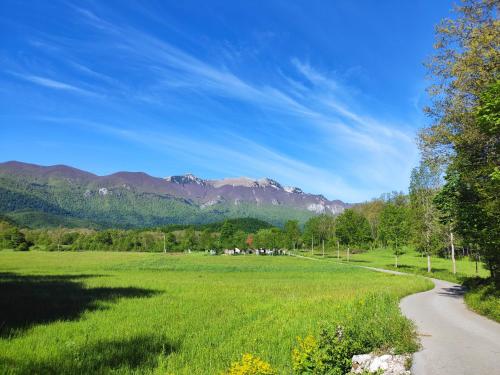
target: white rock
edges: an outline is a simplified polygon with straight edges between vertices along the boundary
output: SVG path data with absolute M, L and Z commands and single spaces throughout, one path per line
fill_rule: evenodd
M 98 191 L 99 195 L 103 196 L 108 194 L 109 192 L 107 188 L 100 188 Z
M 391 355 L 387 354 L 379 356 L 377 356 L 372 353 L 353 356 L 351 374 L 362 374 L 363 372 L 374 373 L 382 370 L 382 374 L 389 375 L 410 375 L 410 371 L 406 370 L 405 366 L 410 356 L 408 355 Z

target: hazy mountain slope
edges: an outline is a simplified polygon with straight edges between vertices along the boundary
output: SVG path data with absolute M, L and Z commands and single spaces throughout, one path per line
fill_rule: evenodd
M 269 179 L 255 180 L 237 178 L 216 181 L 204 180 L 191 175 L 162 178 L 153 177 L 141 172 L 119 172 L 104 177 L 63 165 L 50 166 L 46 167 L 18 162 L 0 163 L 0 212 L 27 225 L 32 225 L 30 218 L 37 217 L 36 226 L 43 222 L 43 215 L 46 215 L 48 225 L 68 218 L 68 222 L 87 222 L 97 226 L 140 227 L 174 223 L 208 223 L 226 218 L 253 217 L 278 225 L 289 219 L 297 219 L 302 222 L 314 214 L 322 212 L 337 213 L 342 211 L 346 205 L 340 201 L 329 201 L 322 196 L 303 193 L 300 189 L 283 187 L 275 181 Z

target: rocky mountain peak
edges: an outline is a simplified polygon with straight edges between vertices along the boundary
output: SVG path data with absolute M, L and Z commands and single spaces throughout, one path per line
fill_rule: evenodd
M 179 176 L 170 176 L 165 178 L 165 180 L 169 182 L 183 185 L 188 184 L 195 184 L 204 186 L 206 185 L 206 181 L 190 173 L 187 174 Z
M 262 178 L 257 181 L 258 185 L 262 187 L 270 187 L 274 188 L 278 190 L 283 190 L 283 186 L 278 182 L 272 179 L 268 178 Z
M 304 194 L 303 190 L 297 187 L 287 186 L 286 185 L 283 189 L 285 192 L 295 194 Z

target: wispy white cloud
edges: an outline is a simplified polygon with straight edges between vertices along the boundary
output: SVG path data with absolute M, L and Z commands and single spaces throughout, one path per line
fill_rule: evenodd
M 99 96 L 97 93 L 63 82 L 53 79 L 36 75 L 26 74 L 11 72 L 11 75 L 26 81 L 33 83 L 37 85 L 56 90 L 66 91 L 85 95 L 92 96 Z
M 59 58 L 94 82 L 81 86 L 40 74 L 16 74 L 17 77 L 46 88 L 94 96 L 98 92 L 105 93 L 110 105 L 113 99 L 127 100 L 126 106 L 121 102 L 121 113 L 132 112 L 143 103 L 159 108 L 163 117 L 168 118 L 169 99 L 184 94 L 199 97 L 212 109 L 226 98 L 244 103 L 263 113 L 262 118 L 272 118 L 273 137 L 259 137 L 265 130 L 255 127 L 255 137 L 230 134 L 220 126 L 213 133 L 207 124 L 202 133 L 196 136 L 183 133 L 181 127 L 169 126 L 147 118 L 139 125 L 125 115 L 122 119 L 124 126 L 111 125 L 90 119 L 74 119 L 69 122 L 132 142 L 136 142 L 192 161 L 222 174 L 243 174 L 264 175 L 317 192 L 322 192 L 330 197 L 354 201 L 392 189 L 392 185 L 400 186 L 406 181 L 417 154 L 410 127 L 392 123 L 365 109 L 356 91 L 328 73 L 315 68 L 312 64 L 296 57 L 291 58 L 284 69 L 275 69 L 278 78 L 267 84 L 239 75 L 225 66 L 203 59 L 151 34 L 124 24 L 113 22 L 88 9 L 74 8 L 83 23 L 95 29 L 99 34 L 94 43 L 82 46 L 80 56 L 55 50 Z M 114 64 L 126 61 L 120 75 L 112 76 L 88 67 L 84 56 L 97 55 L 100 60 Z M 294 131 L 301 135 L 292 151 L 282 147 L 282 139 Z M 127 80 L 127 73 L 141 75 L 140 88 Z M 196 125 L 200 128 L 210 122 L 202 117 Z M 197 112 L 187 103 L 180 103 L 186 106 L 186 112 Z M 223 123 L 225 119 L 214 116 L 213 122 Z M 70 41 L 61 50 L 70 49 Z M 205 110 L 201 116 L 210 117 Z M 106 83 L 99 86 L 95 81 Z M 98 90 L 87 90 L 95 86 Z
M 331 170 L 318 167 L 276 151 L 239 135 L 228 133 L 223 133 L 211 140 L 188 137 L 173 130 L 168 132 L 138 131 L 133 127 L 129 128 L 124 128 L 99 122 L 73 118 L 60 118 L 46 117 L 39 120 L 66 125 L 78 126 L 88 130 L 118 137 L 132 143 L 137 143 L 175 157 L 190 160 L 195 163 L 202 163 L 206 168 L 222 176 L 229 176 L 250 175 L 256 178 L 265 177 L 270 177 L 289 184 L 299 186 L 309 192 L 314 192 L 336 197 L 340 196 L 348 201 L 359 201 L 363 199 L 365 193 L 360 189 L 353 188 Z M 181 173 L 186 171 L 177 171 Z

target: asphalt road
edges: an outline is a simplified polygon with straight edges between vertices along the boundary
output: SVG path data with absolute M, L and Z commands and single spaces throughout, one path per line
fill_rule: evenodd
M 414 354 L 411 372 L 415 375 L 466 375 L 485 375 L 500 374 L 500 324 L 479 315 L 469 310 L 466 306 L 463 299 L 464 289 L 459 285 L 440 280 L 432 279 L 436 287 L 429 291 L 415 294 L 405 297 L 400 304 L 403 314 L 415 322 L 421 340 L 422 350 Z

